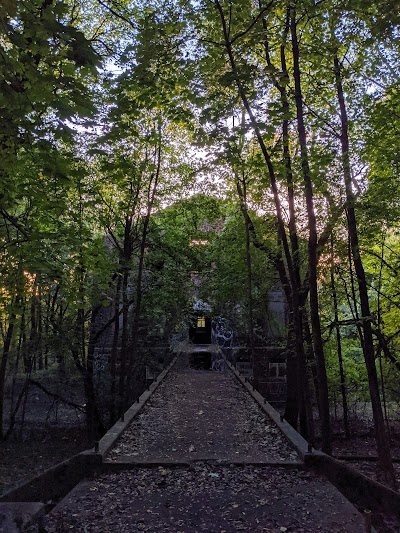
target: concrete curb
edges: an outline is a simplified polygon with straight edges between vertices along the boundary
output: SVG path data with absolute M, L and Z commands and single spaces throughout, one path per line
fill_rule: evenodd
M 106 434 L 101 438 L 98 444 L 98 451 L 92 453 L 96 455 L 100 455 L 103 459 L 113 447 L 118 439 L 121 435 L 134 419 L 143 409 L 145 405 L 174 366 L 179 356 L 178 353 L 167 368 L 163 370 L 157 378 L 150 386 L 124 414 L 118 422 L 108 430 Z
M 157 389 L 174 365 L 179 355 L 177 354 L 169 365 L 140 397 L 137 402 L 130 407 L 123 416 L 124 420 L 116 423 L 103 437 L 99 442 L 99 449 L 97 453 L 92 449 L 85 450 L 52 467 L 35 477 L 11 489 L 0 496 L 0 502 L 46 502 L 64 497 L 68 493 L 83 479 L 100 470 L 104 457 L 112 447 L 121 434 L 143 408 L 152 395 Z
M 377 456 L 357 455 L 333 455 L 332 457 L 338 460 L 349 461 L 357 462 L 358 461 L 375 462 L 379 461 Z M 392 457 L 392 462 L 395 463 L 400 463 L 400 458 L 398 457 Z
M 262 409 L 274 422 L 281 431 L 287 440 L 296 450 L 302 461 L 304 461 L 306 456 L 309 452 L 308 442 L 280 415 L 248 381 L 244 378 L 240 374 L 229 361 L 226 360 L 226 364 L 240 382 Z
M 96 463 L 101 463 L 101 457 L 95 458 L 90 451 L 85 451 L 75 455 L 60 463 L 59 463 L 24 483 L 16 486 L 3 494 L 0 498 L 0 502 L 45 502 L 62 497 L 72 489 L 83 478 L 92 473 Z
M 327 478 L 353 505 L 361 506 L 372 511 L 378 511 L 382 509 L 389 509 L 396 512 L 400 509 L 400 494 L 380 483 L 351 468 L 347 465 L 319 450 L 309 447 L 308 442 L 289 424 L 283 418 L 253 387 L 234 367 L 230 362 L 226 361 L 227 365 L 239 381 L 268 416 L 272 419 L 295 449 L 306 466 Z
M 318 473 L 323 475 L 343 493 L 350 501 L 355 502 L 366 509 L 373 511 L 378 511 L 382 509 L 400 514 L 400 493 L 399 493 L 353 469 L 344 463 L 319 451 L 314 451 L 313 454 L 309 454 L 306 458 L 305 464 Z

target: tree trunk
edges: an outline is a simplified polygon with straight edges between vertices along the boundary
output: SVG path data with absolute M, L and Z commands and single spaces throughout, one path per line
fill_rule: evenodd
M 299 410 L 301 413 L 301 425 L 304 431 L 303 435 L 306 439 L 308 435 L 307 429 L 309 425 L 305 422 L 304 413 L 305 413 L 304 402 L 307 395 L 303 393 L 304 388 L 303 384 L 299 382 L 299 362 L 303 350 L 303 341 L 299 342 L 299 331 L 294 329 L 300 324 L 298 318 L 295 326 L 293 307 L 293 299 L 291 286 L 287 276 L 285 266 L 280 256 L 272 257 L 268 248 L 265 244 L 258 239 L 256 231 L 244 201 L 243 191 L 239 181 L 237 180 L 237 189 L 240 201 L 241 210 L 254 246 L 265 253 L 277 270 L 279 277 L 289 308 L 288 344 L 287 349 L 288 353 L 287 362 L 287 395 L 285 411 L 285 418 L 296 430 L 298 426 Z
M 337 52 L 333 59 L 334 67 L 336 88 L 341 118 L 341 145 L 343 173 L 346 191 L 348 228 L 355 271 L 357 278 L 364 335 L 363 350 L 366 365 L 375 430 L 379 465 L 387 482 L 394 488 L 396 487 L 396 479 L 392 462 L 389 441 L 383 417 L 375 359 L 371 320 L 372 320 L 369 303 L 368 290 L 362 259 L 360 254 L 358 236 L 357 223 L 354 205 L 354 195 L 352 189 L 350 158 L 350 148 L 348 130 L 348 120 L 341 75 L 341 68 Z
M 281 204 L 274 167 L 256 119 L 251 107 L 245 90 L 240 78 L 232 48 L 232 44 L 229 35 L 229 31 L 223 10 L 219 0 L 215 0 L 215 5 L 220 17 L 225 47 L 236 83 L 239 95 L 250 118 L 250 122 L 260 147 L 267 169 L 270 180 L 271 191 L 273 196 L 276 212 L 278 232 L 279 237 L 286 261 L 288 273 L 287 276 L 283 261 L 278 257 L 275 262 L 287 299 L 293 299 L 292 305 L 298 370 L 298 395 L 302 420 L 302 428 L 303 434 L 306 438 L 308 434 L 307 426 L 305 401 L 306 397 L 306 383 L 303 379 L 306 373 L 302 366 L 305 362 L 302 334 L 300 307 L 300 296 L 295 289 L 296 285 L 293 263 L 287 239 Z M 294 422 L 294 416 L 291 416 L 291 422 Z M 297 427 L 297 420 L 294 426 Z M 286 282 L 290 280 L 290 285 Z
M 293 323 L 292 312 L 290 312 L 289 325 L 288 324 L 287 358 L 286 357 L 287 365 L 287 393 L 284 417 L 289 424 L 294 428 L 297 429 L 298 425 L 299 410 L 298 387 L 298 372 L 297 368 L 298 364 L 298 359 L 296 349 L 296 343 Z
M 294 200 L 293 179 L 289 146 L 289 104 L 286 87 L 286 83 L 282 83 L 275 75 L 269 52 L 266 18 L 262 15 L 262 22 L 264 30 L 264 46 L 266 61 L 271 70 L 270 74 L 274 85 L 280 93 L 283 119 L 282 128 L 283 155 L 288 191 L 289 217 L 289 234 L 291 246 L 291 254 L 290 254 L 283 222 L 281 208 L 273 166 L 257 125 L 253 116 L 240 80 L 237 83 L 242 100 L 248 112 L 269 172 L 271 183 L 271 187 L 274 197 L 278 223 L 278 232 L 284 251 L 288 269 L 290 285 L 290 292 L 285 291 L 291 312 L 296 358 L 290 357 L 288 361 L 288 373 L 292 388 L 288 389 L 288 395 L 285 416 L 293 426 L 297 428 L 297 418 L 300 413 L 300 431 L 304 437 L 313 439 L 313 420 L 310 399 L 303 339 L 302 323 L 300 261 L 297 232 Z M 280 52 L 282 73 L 282 78 L 287 81 L 288 75 L 285 52 L 290 23 L 290 3 L 288 3 L 285 26 Z M 226 44 L 233 71 L 235 72 L 234 58 L 227 39 L 225 36 Z M 282 284 L 287 275 L 283 276 L 282 267 L 278 271 Z M 223 24 L 224 34 L 226 36 L 222 10 L 217 4 Z M 292 378 L 295 370 L 297 376 L 296 383 Z M 263 7 L 261 1 L 259 1 L 260 14 Z M 294 408 L 296 396 L 299 406 Z M 296 371 L 292 366 L 296 364 Z
M 314 400 L 316 401 L 318 409 L 319 416 L 321 419 L 321 411 L 319 401 L 320 396 L 319 391 L 319 385 L 317 368 L 317 364 L 313 347 L 312 336 L 306 307 L 302 311 L 302 315 L 303 331 L 305 347 L 305 355 L 307 366 L 308 389 L 307 408 L 312 411 Z M 311 380 L 314 387 L 314 396 L 312 393 Z M 313 426 L 313 437 L 315 437 L 314 428 Z
M 303 103 L 301 84 L 301 74 L 299 61 L 300 57 L 297 34 L 296 11 L 294 6 L 292 9 L 290 26 L 291 32 L 294 69 L 295 94 L 297 117 L 297 126 L 301 151 L 301 164 L 304 182 L 306 200 L 309 236 L 308 245 L 309 292 L 310 310 L 313 343 L 316 360 L 319 385 L 319 399 L 321 423 L 322 451 L 331 454 L 331 436 L 329 408 L 328 386 L 326 372 L 326 367 L 320 323 L 317 275 L 317 256 L 318 238 L 313 196 L 313 190 L 309 165 L 307 142 L 304 120 Z
M 37 320 L 37 361 L 39 370 L 43 370 L 44 366 L 43 353 L 43 327 L 42 304 L 42 290 L 41 285 L 42 284 L 38 283 L 38 294 L 36 302 Z
M 49 289 L 46 299 L 46 305 L 45 309 L 46 309 L 44 324 L 44 331 L 43 348 L 44 366 L 47 371 L 49 364 L 49 346 L 50 324 L 50 315 L 51 297 L 51 293 Z
M 352 308 L 349 294 L 348 297 L 349 306 L 352 310 L 353 317 L 356 321 L 356 326 L 358 333 L 361 345 L 363 348 L 364 342 L 363 330 L 360 324 L 359 306 L 356 295 L 354 276 L 353 262 L 351 240 L 349 232 L 347 241 L 348 247 L 348 254 L 349 268 L 350 278 L 351 296 L 353 304 Z M 346 209 L 346 216 L 348 219 L 348 214 Z
M 0 438 L 2 439 L 4 435 L 3 431 L 4 419 L 4 406 L 5 384 L 7 366 L 12 342 L 16 317 L 15 311 L 11 311 L 9 318 L 9 321 L 4 341 L 2 357 L 0 363 Z
M 334 270 L 335 267 L 334 262 L 334 256 L 333 241 L 332 239 L 331 250 L 331 270 L 330 275 L 332 299 L 333 299 L 334 315 L 336 335 L 336 341 L 340 379 L 340 387 L 342 399 L 343 417 L 343 424 L 346 438 L 350 438 L 350 433 L 348 417 L 348 406 L 347 402 L 346 379 L 343 364 L 341 337 L 339 322 L 337 297 Z
M 158 127 L 158 134 L 157 143 L 154 148 L 154 162 L 156 170 L 151 177 L 147 194 L 147 207 L 146 214 L 143 221 L 143 227 L 140 246 L 138 269 L 136 284 L 136 300 L 132 320 L 130 345 L 129 354 L 129 363 L 127 377 L 131 378 L 133 374 L 134 360 L 141 310 L 143 291 L 143 285 L 144 263 L 150 220 L 152 213 L 153 207 L 157 192 L 161 169 L 161 150 L 162 146 L 161 127 L 161 123 L 159 120 Z M 133 380 L 131 380 L 129 387 L 127 387 L 131 401 L 133 401 Z
M 24 304 L 22 304 L 21 307 L 20 325 L 19 329 L 17 345 L 15 361 L 11 387 L 11 391 L 10 398 L 11 396 L 10 406 L 10 416 L 14 409 L 15 389 L 16 388 L 17 376 L 19 372 L 20 361 L 23 348 L 23 344 L 24 332 L 23 330 L 25 318 L 24 317 Z
M 110 427 L 117 421 L 117 401 L 116 395 L 117 391 L 116 386 L 116 368 L 118 352 L 118 346 L 120 327 L 119 313 L 121 286 L 122 281 L 121 279 L 121 275 L 118 275 L 117 283 L 114 301 L 114 311 L 115 317 L 113 339 L 110 360 L 111 383 L 110 392 L 111 401 L 110 408 Z
M 255 348 L 254 340 L 253 309 L 253 290 L 251 248 L 250 249 L 251 242 L 250 235 L 250 231 L 247 219 L 245 217 L 245 236 L 246 240 L 245 259 L 247 278 L 247 299 L 248 311 L 247 315 L 248 319 L 248 332 L 251 358 L 253 367 L 254 370 L 256 366 L 254 347 Z M 247 209 L 247 186 L 245 177 L 243 174 L 242 179 L 244 201 Z M 258 387 L 257 376 L 254 374 L 254 384 L 257 389 Z
M 33 288 L 33 292 L 31 297 L 30 314 L 30 331 L 29 336 L 28 349 L 26 355 L 27 357 L 26 372 L 29 373 L 36 370 L 37 366 L 37 341 L 38 337 L 37 326 L 37 297 L 36 293 L 37 287 L 37 282 L 35 281 Z
M 100 413 L 97 406 L 95 390 L 93 381 L 94 361 L 94 354 L 96 342 L 96 333 L 94 325 L 96 321 L 96 318 L 101 308 L 100 305 L 92 310 L 91 319 L 89 340 L 88 345 L 86 361 L 83 374 L 84 378 L 84 387 L 86 403 L 86 420 L 88 441 L 92 444 L 100 438 L 105 431 L 105 428 L 102 422 Z
M 125 410 L 126 404 L 126 396 L 125 385 L 127 369 L 128 353 L 128 327 L 129 309 L 128 288 L 129 270 L 127 265 L 123 265 L 122 292 L 122 330 L 121 337 L 120 358 L 119 381 L 119 400 L 118 415 L 121 416 Z

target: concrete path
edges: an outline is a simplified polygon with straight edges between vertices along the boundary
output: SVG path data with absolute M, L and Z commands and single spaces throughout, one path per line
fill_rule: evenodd
M 188 368 L 183 358 L 160 386 L 146 406 L 144 411 L 126 430 L 107 459 L 110 468 L 127 468 L 128 461 L 158 463 L 157 467 L 129 466 L 130 470 L 104 474 L 80 484 L 45 520 L 44 525 L 48 533 L 67 531 L 112 533 L 161 532 L 190 533 L 232 533 L 337 532 L 360 533 L 364 531 L 362 517 L 348 501 L 328 482 L 301 468 L 295 452 L 275 425 L 266 416 L 230 372 L 195 371 Z
M 247 461 L 261 462 L 270 461 L 274 462 L 285 461 L 298 462 L 297 454 L 278 429 L 260 409 L 229 370 L 222 372 L 203 371 L 188 369 L 185 360 L 179 360 L 177 369 L 169 375 L 148 403 L 145 410 L 131 425 L 109 455 L 111 461 L 120 461 L 128 457 L 142 461 L 173 460 L 179 461 L 212 460 L 240 462 Z

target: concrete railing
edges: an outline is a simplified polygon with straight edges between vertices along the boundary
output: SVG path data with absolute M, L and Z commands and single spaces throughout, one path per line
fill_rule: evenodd
M 94 449 L 86 450 L 73 456 L 25 482 L 11 489 L 0 496 L 0 502 L 46 502 L 59 499 L 68 493 L 79 482 L 101 468 L 105 455 L 109 452 L 125 429 L 140 412 L 176 363 L 177 355 L 167 368 L 162 371 L 158 377 L 128 410 L 124 414 L 118 422 L 103 436 Z
M 322 452 L 311 447 L 307 441 L 278 413 L 252 385 L 247 379 L 242 376 L 230 362 L 226 360 L 227 366 L 262 409 L 275 423 L 289 442 L 294 447 L 306 466 L 323 475 L 334 485 L 354 504 L 373 511 L 383 509 L 387 509 L 400 513 L 400 494 L 386 486 L 353 469 L 346 464 Z

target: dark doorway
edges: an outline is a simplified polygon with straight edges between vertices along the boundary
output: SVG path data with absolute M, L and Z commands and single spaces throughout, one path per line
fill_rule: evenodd
M 189 355 L 189 363 L 190 367 L 195 369 L 202 370 L 210 370 L 212 365 L 212 355 L 209 351 L 200 349 L 198 350 L 194 349 Z
M 194 317 L 196 321 L 190 329 L 189 333 L 189 337 L 191 341 L 195 344 L 211 344 L 211 319 L 208 317 L 200 315 Z

